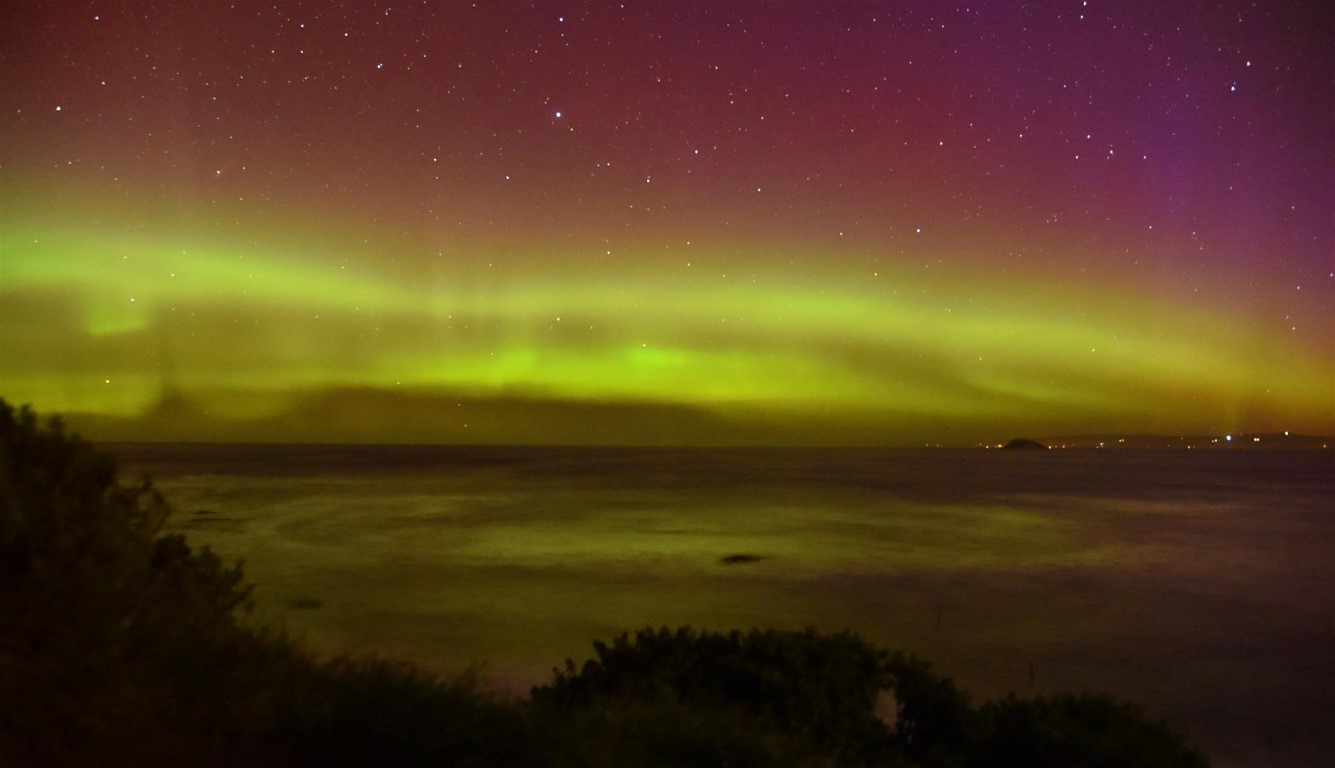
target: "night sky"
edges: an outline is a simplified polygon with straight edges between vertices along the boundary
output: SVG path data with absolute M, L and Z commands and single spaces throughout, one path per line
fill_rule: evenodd
M 1335 432 L 1335 29 L 1322 3 L 938 2 L 87 2 L 12 2 L 0 24 L 0 238 L 0 398 L 76 415 L 116 436 L 220 438 L 564 442 L 956 442 L 1082 432 Z

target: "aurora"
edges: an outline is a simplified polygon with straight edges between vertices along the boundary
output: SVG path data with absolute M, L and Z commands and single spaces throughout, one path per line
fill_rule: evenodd
M 844 62 L 815 45 L 836 30 L 833 10 L 805 28 L 796 11 L 743 6 L 736 21 L 754 40 L 717 18 L 607 10 L 514 16 L 475 10 L 458 17 L 413 9 L 385 24 L 352 10 L 301 19 L 217 8 L 226 35 L 272 49 L 269 56 L 243 59 L 207 40 L 205 26 L 164 5 L 146 20 L 67 9 L 25 19 L 19 33 L 38 66 L 25 71 L 3 136 L 15 159 L 6 164 L 0 261 L 0 375 L 8 399 L 92 419 L 112 436 L 133 437 L 171 397 L 210 417 L 184 437 L 265 437 L 241 426 L 334 394 L 340 408 L 417 408 L 436 430 L 361 432 L 359 439 L 562 442 L 569 430 L 507 425 L 503 403 L 628 415 L 661 408 L 708 428 L 666 436 L 628 422 L 615 441 L 896 443 L 993 439 L 997 430 L 1199 433 L 1335 430 L 1330 184 L 1313 176 L 1332 148 L 1307 119 L 1330 86 L 1282 33 L 1256 24 L 1231 33 L 1241 54 L 1221 57 L 1129 9 L 1103 9 L 1075 18 L 1053 5 L 1024 21 L 996 9 L 965 13 L 933 41 L 923 18 L 846 15 L 855 44 Z M 1117 38 L 1125 25 L 1208 71 L 1169 95 L 1148 44 L 1127 55 L 1078 31 L 1092 25 Z M 696 64 L 658 43 L 610 54 L 603 43 L 687 32 L 739 49 Z M 1033 34 L 1049 40 L 1037 82 L 1016 66 L 986 67 L 1031 47 Z M 487 408 L 492 427 L 439 415 L 447 402 Z M 1193 95 L 1201 122 L 1185 128 L 1172 112 Z M 1236 126 L 1264 120 L 1287 149 Z M 1075 107 L 1054 100 L 1075 81 L 1089 98 Z M 659 71 L 657 97 L 626 81 Z M 142 34 L 170 23 L 183 43 Z M 1027 116 L 1008 107 L 1007 95 L 1037 105 Z M 1309 90 L 1281 88 L 1296 74 L 1314 79 Z

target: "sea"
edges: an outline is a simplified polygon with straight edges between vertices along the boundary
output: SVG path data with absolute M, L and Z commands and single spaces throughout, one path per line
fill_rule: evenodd
M 1335 757 L 1335 450 L 1078 450 L 699 448 L 632 448 L 115 444 L 124 480 L 148 474 L 176 509 L 168 526 L 228 560 L 240 560 L 256 591 L 251 621 L 282 629 L 320 654 L 373 653 L 410 661 L 446 676 L 472 669 L 499 689 L 520 694 L 550 678 L 554 668 L 591 657 L 593 641 L 646 627 L 850 629 L 881 648 L 916 652 L 978 698 L 1088 691 L 1112 692 L 1186 733 L 1219 766 L 1315 766 Z

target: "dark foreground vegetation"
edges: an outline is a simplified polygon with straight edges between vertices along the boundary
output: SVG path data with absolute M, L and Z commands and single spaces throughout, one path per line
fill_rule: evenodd
M 0 765 L 643 766 L 1204 766 L 1207 761 L 1166 726 L 1149 721 L 1136 707 L 1100 694 L 973 703 L 968 695 L 916 657 L 880 651 L 851 633 L 644 631 L 595 646 L 596 657 L 577 667 L 572 661 L 525 700 L 501 699 L 469 675 L 446 681 L 402 664 L 379 658 L 318 659 L 281 635 L 245 624 L 249 589 L 239 568 L 160 530 L 169 508 L 150 484 L 120 484 L 112 459 L 76 437 L 0 401 Z

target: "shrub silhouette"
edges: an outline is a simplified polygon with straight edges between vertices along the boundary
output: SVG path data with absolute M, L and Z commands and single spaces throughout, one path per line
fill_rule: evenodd
M 584 764 L 695 765 L 797 765 L 958 767 L 1049 766 L 1196 768 L 1207 762 L 1168 727 L 1147 721 L 1137 708 L 1106 696 L 1087 695 L 1022 700 L 1011 697 L 974 708 L 968 695 L 915 656 L 878 650 L 850 632 L 830 634 L 768 630 L 715 633 L 683 629 L 647 629 L 594 645 L 595 657 L 577 668 L 572 660 L 554 674 L 553 683 L 533 689 L 532 699 L 539 712 L 560 712 L 582 733 L 594 733 L 616 745 L 602 763 L 585 757 Z M 888 693 L 895 701 L 893 723 L 878 718 L 877 703 Z
M 385 660 L 339 658 L 321 663 L 277 633 L 246 627 L 239 619 L 249 602 L 240 565 L 226 565 L 206 548 L 195 552 L 180 535 L 159 535 L 170 509 L 148 480 L 134 486 L 117 483 L 114 460 L 65 430 L 57 418 L 42 426 L 29 408 L 16 410 L 0 399 L 0 765 L 250 765 L 364 765 L 384 759 L 400 765 L 425 764 L 481 765 L 534 764 L 524 756 L 531 745 L 521 708 L 491 700 L 476 681 L 464 678 L 450 683 Z
M 30 753 L 31 760 L 62 760 L 59 749 L 74 748 L 61 734 L 83 734 L 89 743 L 170 743 L 158 713 L 186 709 L 201 702 L 192 693 L 214 668 L 199 661 L 239 639 L 234 616 L 249 595 L 239 567 L 227 567 L 207 549 L 195 553 L 180 536 L 157 536 L 169 508 L 150 484 L 119 485 L 113 460 L 65 431 L 57 418 L 44 429 L 28 408 L 17 411 L 0 400 L 0 564 L 5 582 L 0 592 L 0 684 L 6 701 L 21 702 L 28 726 L 23 734 L 0 734 L 12 754 Z
M 969 695 L 955 686 L 952 680 L 938 676 L 932 669 L 931 664 L 913 655 L 896 653 L 886 658 L 885 667 L 889 686 L 896 700 L 896 717 L 893 729 L 896 746 L 907 760 L 922 766 L 958 766 L 974 750 L 983 727 L 979 713 L 971 708 Z
M 1038 768 L 1109 768 L 1134 765 L 1146 768 L 1192 768 L 1209 764 L 1202 755 L 1189 747 L 1181 736 L 1165 726 L 1148 721 L 1137 706 L 1103 695 L 1089 694 L 1019 699 L 1012 695 L 1004 699 L 985 704 L 982 709 L 986 732 L 967 765 L 971 768 L 1002 768 L 1006 766 L 1023 765 Z
M 594 642 L 596 657 L 578 669 L 568 660 L 565 671 L 556 671 L 553 684 L 533 689 L 535 705 L 567 711 L 615 713 L 618 718 L 604 725 L 644 730 L 644 723 L 626 724 L 624 713 L 630 703 L 645 709 L 645 713 L 682 721 L 678 710 L 714 713 L 715 721 L 729 722 L 746 737 L 726 748 L 776 758 L 784 753 L 849 765 L 867 764 L 891 752 L 890 734 L 875 714 L 879 691 L 886 686 L 884 655 L 849 632 L 828 635 L 755 629 L 749 632 L 711 633 L 684 628 L 643 629 L 632 638 L 625 633 L 609 644 Z M 654 757 L 667 758 L 658 748 Z M 693 764 L 668 761 L 662 764 Z

